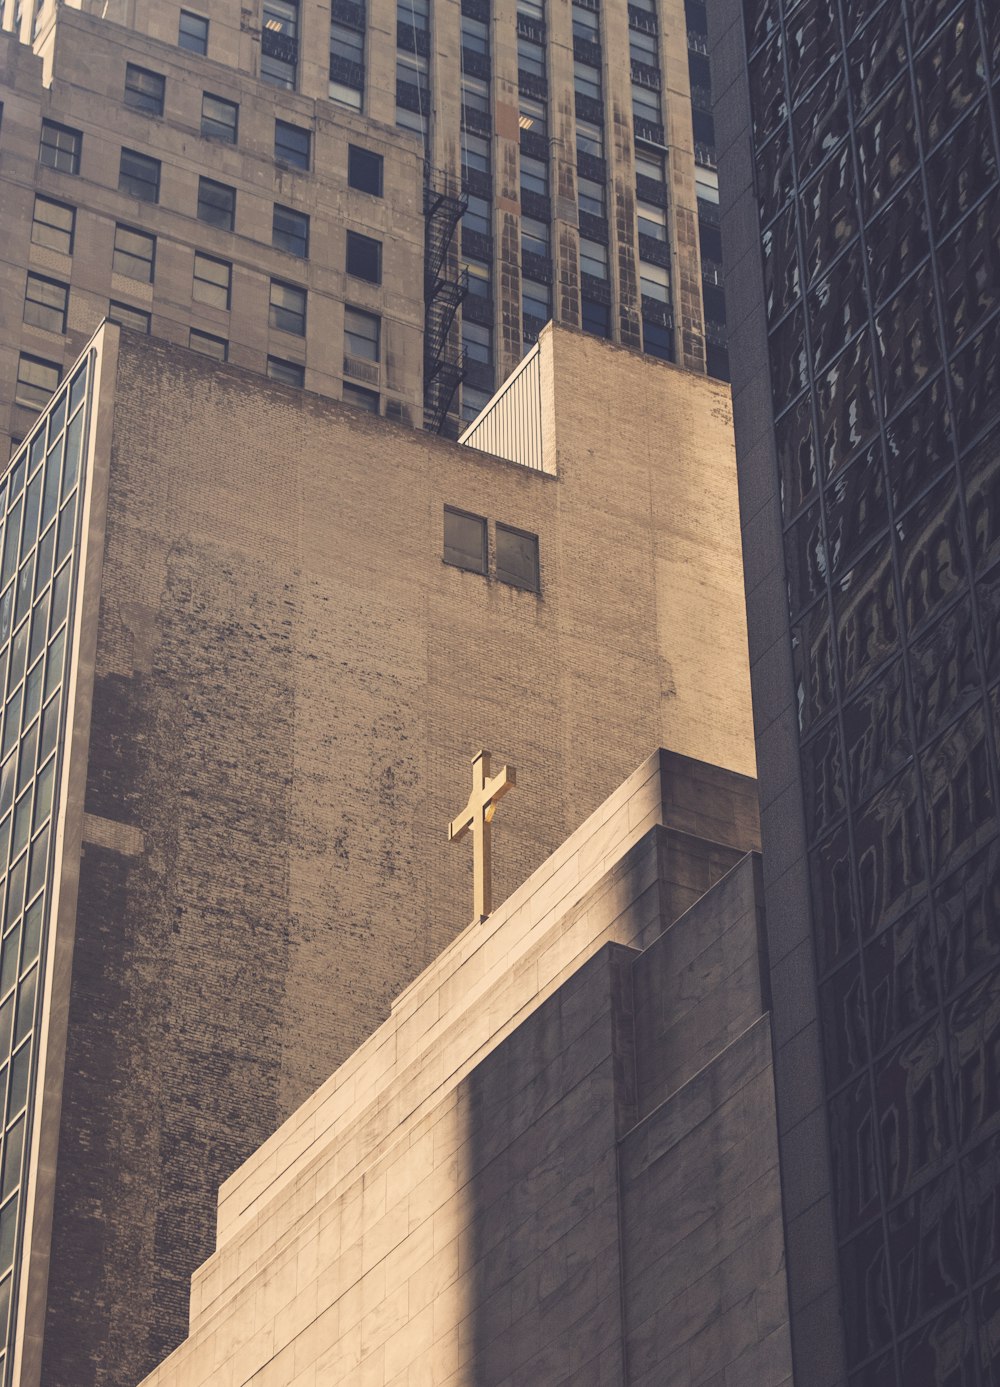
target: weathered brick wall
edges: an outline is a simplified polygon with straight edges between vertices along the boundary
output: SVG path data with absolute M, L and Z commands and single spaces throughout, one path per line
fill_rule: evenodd
M 623 458 L 610 425 L 553 478 L 369 418 L 148 339 L 122 338 L 86 811 L 96 819 L 129 826 L 129 852 L 114 852 L 112 830 L 93 825 L 82 868 L 44 1380 L 48 1387 L 132 1384 L 185 1334 L 187 1279 L 211 1249 L 216 1187 L 376 1026 L 397 992 L 467 923 L 471 912 L 470 850 L 448 845 L 445 827 L 469 793 L 469 757 L 482 745 L 518 765 L 518 789 L 501 805 L 495 825 L 496 899 L 501 902 L 662 739 L 679 699 L 663 690 L 664 659 L 681 615 L 662 628 L 657 555 L 673 521 L 650 497 L 701 455 L 703 436 Z M 446 502 L 540 535 L 541 596 L 442 563 L 442 509 Z M 718 667 L 718 683 L 735 677 L 731 650 Z M 706 616 L 695 603 L 685 619 L 701 630 Z M 651 381 L 689 380 L 663 366 Z

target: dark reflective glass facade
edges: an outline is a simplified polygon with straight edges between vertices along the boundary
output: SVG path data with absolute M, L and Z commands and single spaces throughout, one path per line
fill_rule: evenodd
M 992 1387 L 1000 1382 L 1000 253 L 1000 3 L 993 0 L 744 0 L 750 103 L 808 855 L 842 1304 L 852 1387 Z

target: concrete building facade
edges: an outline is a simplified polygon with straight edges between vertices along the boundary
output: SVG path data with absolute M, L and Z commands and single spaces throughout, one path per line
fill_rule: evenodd
M 730 294 L 733 383 L 762 811 L 762 834 L 796 1379 L 815 1387 L 985 1387 L 1000 1379 L 999 1093 L 1000 981 L 997 893 L 1000 835 L 997 487 L 1000 465 L 997 363 L 1000 358 L 1000 11 L 994 3 L 728 1 L 716 7 L 721 172 Z
M 3 60 L 8 118 L 0 132 L 0 176 L 13 227 L 5 279 L 0 403 L 19 394 L 30 410 L 105 314 L 172 340 L 418 425 L 455 431 L 458 412 L 472 420 L 549 319 L 712 375 L 728 378 L 705 14 L 700 0 L 646 0 L 634 6 L 523 0 L 491 9 L 485 0 L 406 0 L 324 5 L 298 0 L 214 1 L 193 8 L 157 0 L 89 0 L 79 5 L 3 0 L 1 25 L 42 58 L 41 69 L 12 43 Z M 347 146 L 383 160 L 377 170 L 352 165 Z M 29 422 L 15 410 L 9 426 L 18 439 Z M 49 203 L 31 223 L 35 187 Z
M 20 1384 L 135 1384 L 185 1336 L 190 1275 L 210 1253 L 215 1190 L 384 1020 L 394 998 L 471 918 L 470 863 L 445 830 L 468 796 L 468 760 L 483 743 L 518 767 L 518 785 L 497 816 L 495 899 L 501 903 L 610 794 L 651 743 L 746 778 L 753 770 L 727 388 L 567 329 L 545 328 L 537 351 L 541 465 L 530 467 L 405 428 L 158 340 L 105 325 L 26 441 L 3 482 L 6 519 L 0 612 L 8 656 L 1 794 L 7 889 L 0 1010 L 8 1051 L 0 1287 L 8 1313 L 6 1373 Z

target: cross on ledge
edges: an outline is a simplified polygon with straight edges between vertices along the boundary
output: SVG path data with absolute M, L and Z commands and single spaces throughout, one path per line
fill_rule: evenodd
M 449 824 L 448 835 L 450 842 L 460 841 L 470 829 L 473 836 L 474 860 L 474 906 L 473 923 L 482 923 L 492 911 L 491 868 L 491 822 L 498 802 L 516 783 L 516 768 L 506 765 L 494 776 L 490 778 L 490 752 L 482 750 L 472 759 L 473 785 L 465 810 Z

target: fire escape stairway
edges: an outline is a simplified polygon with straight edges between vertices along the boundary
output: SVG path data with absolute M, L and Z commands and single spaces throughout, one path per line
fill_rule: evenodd
M 464 375 L 462 354 L 452 335 L 452 326 L 467 289 L 467 278 L 454 270 L 452 251 L 455 233 L 467 204 L 465 196 L 446 191 L 444 178 L 434 179 L 428 174 L 424 192 L 425 244 L 424 428 L 438 434 L 444 430 L 455 393 Z

